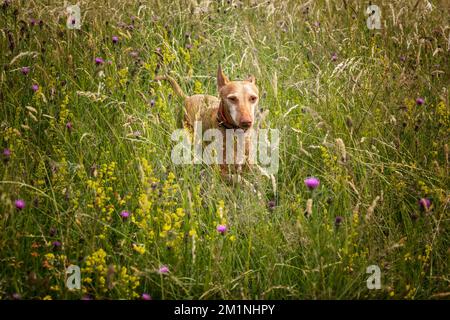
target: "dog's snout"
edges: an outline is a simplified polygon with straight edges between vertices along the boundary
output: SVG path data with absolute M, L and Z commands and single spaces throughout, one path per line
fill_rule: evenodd
M 244 128 L 245 129 L 250 128 L 252 125 L 252 120 L 249 118 L 243 118 L 245 119 L 241 119 L 240 123 L 240 127 Z

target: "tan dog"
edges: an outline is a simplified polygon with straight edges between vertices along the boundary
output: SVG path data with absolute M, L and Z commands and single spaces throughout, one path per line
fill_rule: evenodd
M 166 80 L 170 82 L 174 90 L 177 94 L 185 99 L 185 113 L 184 120 L 189 127 L 193 129 L 195 121 L 201 121 L 203 131 L 210 129 L 218 129 L 222 132 L 224 151 L 223 158 L 225 163 L 221 165 L 222 174 L 229 173 L 227 165 L 236 163 L 235 158 L 233 159 L 233 163 L 226 163 L 227 158 L 225 153 L 226 139 L 226 129 L 241 129 L 245 132 L 252 127 L 255 121 L 255 114 L 259 99 L 259 91 L 255 84 L 255 78 L 252 76 L 243 81 L 230 81 L 225 75 L 219 65 L 217 76 L 217 83 L 219 94 L 219 98 L 213 96 L 200 94 L 189 96 L 185 95 L 176 81 L 171 76 L 158 76 L 154 80 Z M 246 134 L 245 139 L 245 154 L 248 155 L 249 141 L 250 138 Z M 241 166 L 234 167 L 240 172 Z

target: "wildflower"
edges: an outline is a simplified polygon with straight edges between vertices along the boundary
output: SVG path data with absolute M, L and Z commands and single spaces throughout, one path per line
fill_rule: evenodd
M 166 266 L 164 265 L 160 267 L 158 271 L 160 274 L 165 274 L 169 273 L 169 268 Z
M 155 104 L 155 100 L 153 99 L 151 99 L 150 104 L 150 105 L 152 108 Z
M 81 299 L 81 300 L 86 301 L 93 300 L 91 295 L 84 295 Z
M 404 56 L 400 56 L 400 60 L 401 62 L 405 62 L 406 61 L 406 57 Z
M 37 84 L 33 84 L 32 86 L 32 90 L 35 92 L 37 92 L 39 90 L 39 86 Z
M 224 234 L 227 230 L 227 226 L 225 225 L 218 225 L 217 227 L 217 231 L 222 234 Z
M 118 43 L 119 39 L 117 36 L 112 36 L 112 41 L 114 44 Z
M 11 155 L 11 150 L 7 148 L 6 147 L 3 151 L 3 154 L 2 152 L 5 161 L 8 161 L 10 159 Z
M 71 122 L 67 122 L 66 124 L 66 128 L 70 131 L 72 131 L 73 127 L 72 123 Z
M 133 244 L 133 249 L 140 254 L 144 254 L 145 252 L 146 251 L 144 246 L 142 245 Z
M 95 59 L 95 63 L 96 65 L 100 65 L 104 63 L 104 60 L 102 58 L 98 57 L 96 58 Z
M 62 245 L 61 242 L 57 241 L 54 241 L 52 244 L 54 248 L 57 248 L 61 246 Z
M 36 24 L 36 20 L 33 18 L 31 18 L 30 21 L 31 26 L 37 25 Z
M 343 217 L 341 216 L 337 216 L 335 219 L 335 226 L 338 227 L 343 221 Z
M 422 98 L 417 98 L 416 100 L 416 104 L 419 105 L 423 105 L 424 103 L 424 99 Z
M 131 51 L 130 54 L 130 56 L 134 58 L 138 57 L 138 52 L 136 51 Z
M 268 206 L 269 210 L 273 211 L 275 209 L 276 205 L 275 201 L 273 200 L 272 200 L 268 202 Z
M 19 210 L 20 210 L 24 209 L 25 205 L 25 201 L 21 199 L 19 199 L 15 201 L 15 207 Z
M 419 200 L 419 204 L 420 208 L 426 211 L 428 211 L 431 205 L 431 200 L 427 198 L 422 198 Z
M 20 294 L 18 293 L 13 293 L 12 295 L 12 299 L 15 300 L 21 300 L 22 298 Z
M 192 49 L 192 45 L 191 44 L 187 44 L 186 47 L 188 50 Z
M 335 53 L 333 53 L 331 57 L 331 59 L 333 62 L 337 60 L 337 54 Z
M 23 75 L 27 75 L 30 71 L 30 67 L 24 66 L 26 67 L 22 67 L 21 70 L 21 71 Z
M 53 236 L 51 237 L 55 236 L 57 231 L 56 228 L 52 227 L 51 227 L 49 231 L 50 236 Z
M 305 179 L 304 182 L 306 186 L 307 187 L 311 190 L 315 189 L 319 186 L 320 182 L 320 180 L 318 178 L 314 177 L 309 177 Z
M 130 213 L 127 211 L 122 211 L 120 214 L 120 215 L 125 221 L 128 217 L 129 219 Z
M 144 300 L 152 300 L 151 296 L 147 293 L 143 293 L 141 297 L 143 301 Z

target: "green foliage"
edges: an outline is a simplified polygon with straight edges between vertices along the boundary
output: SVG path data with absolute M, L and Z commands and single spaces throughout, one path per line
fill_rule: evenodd
M 0 105 L 0 148 L 10 150 L 11 155 L 1 154 L 0 177 L 0 299 L 11 299 L 16 292 L 26 299 L 79 299 L 87 294 L 94 298 L 135 299 L 148 292 L 154 299 L 328 299 L 360 298 L 427 299 L 448 296 L 449 151 L 450 119 L 449 97 L 448 10 L 437 1 L 430 12 L 425 3 L 378 1 L 383 20 L 382 30 L 367 30 L 364 3 L 359 1 L 329 2 L 272 1 L 212 2 L 208 13 L 196 13 L 191 1 L 152 1 L 140 6 L 138 2 L 116 1 L 80 1 L 83 20 L 81 30 L 67 30 L 61 7 L 51 2 L 15 1 L 0 8 Z M 254 73 L 261 93 L 260 107 L 270 112 L 262 126 L 280 129 L 280 169 L 276 176 L 277 194 L 265 177 L 248 177 L 263 194 L 261 200 L 246 186 L 224 182 L 216 168 L 204 166 L 175 166 L 171 160 L 171 134 L 177 127 L 183 104 L 167 83 L 152 82 L 156 74 L 172 73 L 186 93 L 216 94 L 215 77 L 218 61 L 231 79 L 242 79 Z M 70 291 L 65 285 L 65 268 L 72 264 L 81 266 L 82 291 Z M 382 273 L 382 290 L 368 290 L 366 267 L 378 264 Z M 303 185 L 307 176 L 317 176 L 322 184 L 312 192 Z M 427 210 L 418 201 L 424 197 L 432 201 Z M 17 199 L 24 199 L 26 206 L 21 210 L 14 206 Z M 223 235 L 215 229 L 223 223 L 228 229 Z M 159 273 L 160 266 L 168 266 L 169 273 Z M 30 67 L 30 73 L 22 75 L 21 67 Z M 130 213 L 129 219 L 121 216 L 123 210 Z M 96 57 L 105 61 L 96 65 Z

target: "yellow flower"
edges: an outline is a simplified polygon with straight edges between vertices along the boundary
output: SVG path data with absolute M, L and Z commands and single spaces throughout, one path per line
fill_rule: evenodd
M 139 245 L 133 244 L 133 249 L 137 252 L 141 254 L 144 254 L 145 252 L 145 247 L 143 245 Z

